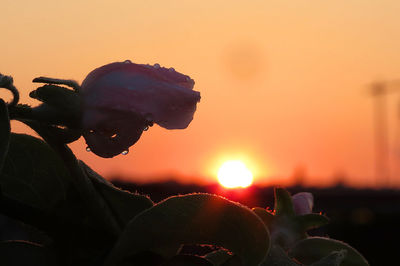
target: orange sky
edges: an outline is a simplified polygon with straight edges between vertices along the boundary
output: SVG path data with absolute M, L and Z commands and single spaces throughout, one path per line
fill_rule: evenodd
M 98 171 L 108 176 L 115 174 L 134 176 L 143 181 L 166 175 L 184 176 L 186 181 L 214 181 L 218 165 L 224 160 L 242 158 L 254 172 L 257 183 L 279 182 L 285 185 L 295 169 L 303 167 L 307 173 L 306 184 L 329 185 L 339 173 L 345 173 L 349 184 L 370 186 L 375 184 L 374 167 L 372 99 L 367 92 L 366 85 L 377 79 L 400 79 L 400 2 L 395 0 L 298 1 L 294 0 L 264 1 L 218 1 L 170 1 L 164 0 L 142 1 L 43 1 L 2 0 L 1 11 L 0 73 L 13 75 L 16 85 L 22 91 L 21 103 L 31 102 L 27 93 L 36 87 L 30 81 L 37 76 L 77 79 L 80 83 L 91 70 L 107 63 L 129 59 L 137 63 L 159 63 L 189 75 L 196 81 L 195 90 L 201 91 L 202 99 L 191 125 L 185 130 L 168 131 L 155 126 L 143 134 L 141 140 L 130 149 L 129 155 L 105 160 L 85 151 L 84 141 L 80 140 L 71 146 L 77 155 Z M 392 156 L 392 184 L 400 185 L 400 178 L 396 180 L 395 175 L 399 170 L 393 166 L 399 161 L 400 139 L 400 124 L 396 113 L 399 95 L 395 93 L 390 96 L 390 151 Z M 18 132 L 26 130 L 15 122 L 13 129 Z

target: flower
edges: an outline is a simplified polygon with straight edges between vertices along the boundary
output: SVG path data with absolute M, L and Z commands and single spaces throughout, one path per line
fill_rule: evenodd
M 172 68 L 164 68 L 157 64 L 153 65 L 135 64 L 128 60 L 124 62 L 117 62 L 105 65 L 90 72 L 81 85 L 81 93 L 83 100 L 83 112 L 82 121 L 83 135 L 90 150 L 99 156 L 109 158 L 128 151 L 129 147 L 138 141 L 143 131 L 155 123 L 167 129 L 183 129 L 187 127 L 193 118 L 197 103 L 200 99 L 200 93 L 193 90 L 194 82 L 189 76 L 177 72 Z
M 298 215 L 302 215 L 309 214 L 312 212 L 314 201 L 312 193 L 306 192 L 301 192 L 292 196 L 292 199 L 295 213 Z

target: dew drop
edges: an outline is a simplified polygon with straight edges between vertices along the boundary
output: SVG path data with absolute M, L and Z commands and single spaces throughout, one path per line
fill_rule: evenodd
M 149 126 L 145 126 L 143 130 L 143 131 L 147 131 L 149 128 Z
M 89 133 L 93 134 L 91 133 L 94 133 L 94 130 L 90 129 L 89 132 Z
M 160 64 L 157 63 L 153 65 L 154 68 L 159 69 L 160 68 Z
M 86 149 L 87 152 L 91 152 L 91 148 L 90 150 L 89 146 L 87 146 Z
M 171 67 L 171 68 L 168 69 L 169 72 L 175 72 L 175 69 Z
M 125 150 L 120 153 L 123 155 L 127 155 L 129 152 L 129 150 Z
M 130 64 L 133 63 L 129 60 L 125 60 L 124 63 L 126 64 Z

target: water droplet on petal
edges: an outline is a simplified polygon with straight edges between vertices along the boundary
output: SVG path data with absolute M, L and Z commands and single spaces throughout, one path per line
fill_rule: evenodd
M 159 69 L 160 68 L 160 64 L 157 63 L 153 65 L 154 68 Z
M 87 152 L 91 152 L 91 150 L 89 146 L 87 146 L 86 149 Z
M 133 63 L 129 60 L 125 60 L 124 63 L 129 64 Z
M 94 133 L 94 130 L 90 129 L 89 132 L 90 133 Z
M 171 68 L 168 69 L 169 72 L 175 72 L 175 69 L 171 67 Z
M 143 131 L 147 131 L 149 128 L 149 126 L 145 126 L 143 130 Z
M 121 154 L 123 155 L 127 155 L 129 152 L 128 148 L 127 150 L 122 151 Z

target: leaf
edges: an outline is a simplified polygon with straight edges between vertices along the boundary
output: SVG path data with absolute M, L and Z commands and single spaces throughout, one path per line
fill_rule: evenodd
M 149 197 L 135 193 L 131 193 L 127 191 L 122 190 L 116 187 L 97 173 L 84 163 L 85 162 L 80 161 L 80 165 L 83 170 L 91 180 L 95 188 L 100 194 L 108 205 L 111 210 L 118 220 L 120 224 L 123 227 L 132 219 L 137 215 L 143 211 L 153 206 L 154 204 Z
M 193 255 L 182 255 L 184 254 L 175 256 L 166 262 L 160 265 L 163 266 L 213 266 L 213 264 L 207 260 L 201 257 Z
M 37 138 L 23 134 L 16 134 L 12 133 L 10 137 L 10 142 L 9 149 L 0 178 L 0 184 L 4 195 L 8 197 L 45 211 L 55 208 L 58 202 L 66 199 L 66 192 L 69 186 L 70 177 L 68 172 L 59 156 L 44 142 Z
M 314 213 L 303 215 L 297 216 L 293 219 L 296 223 L 301 229 L 302 230 L 307 231 L 314 228 L 319 228 L 317 227 L 323 226 L 329 223 L 329 219 L 326 216 Z
M 334 251 L 346 250 L 347 254 L 340 266 L 362 266 L 369 265 L 366 259 L 356 250 L 346 243 L 336 240 L 327 238 L 319 237 L 311 237 L 300 241 L 290 250 L 289 255 L 290 256 L 305 264 L 309 264 L 314 263 L 323 258 L 329 255 Z
M 244 266 L 244 263 L 243 265 L 241 258 L 236 255 L 234 255 L 230 257 L 227 261 L 220 265 L 223 266 Z
M 262 262 L 261 266 L 298 266 L 301 264 L 298 264 L 292 260 L 280 246 L 276 245 L 272 245 L 267 257 L 263 263 Z
M 62 143 L 70 143 L 79 139 L 82 134 L 81 129 L 73 129 L 65 127 L 65 128 L 47 124 L 47 122 L 39 122 L 34 120 L 22 119 L 17 119 L 20 121 L 24 123 L 30 127 L 37 132 L 43 132 L 45 131 L 48 136 L 56 140 L 57 142 Z
M 56 256 L 49 250 L 39 245 L 28 242 L 22 241 L 7 241 L 0 243 L 0 265 L 5 266 L 20 266 L 24 265 L 35 266 L 55 266 L 59 265 Z
M 274 208 L 275 212 L 275 215 L 280 216 L 294 216 L 295 214 L 292 199 L 288 191 L 283 188 L 275 188 L 274 192 L 275 196 L 275 204 Z
M 266 209 L 258 207 L 256 207 L 252 209 L 261 219 L 268 228 L 270 228 L 271 224 L 273 221 L 275 217 L 273 213 L 270 212 Z
M 0 101 L 0 173 L 1 175 L 2 168 L 8 151 L 10 135 L 10 122 L 9 118 L 8 111 L 6 104 L 1 98 Z
M 81 111 L 81 98 L 78 93 L 67 88 L 61 86 L 53 85 L 44 85 L 29 93 L 30 97 L 36 99 L 45 103 L 49 105 L 57 108 L 67 113 L 75 113 Z
M 198 193 L 171 197 L 144 211 L 133 219 L 128 225 L 108 257 L 105 265 L 115 265 L 120 260 L 140 252 L 148 250 L 156 251 L 167 257 L 173 257 L 181 244 L 210 244 L 227 248 L 240 258 L 246 266 L 258 265 L 268 253 L 269 245 L 269 234 L 267 228 L 256 214 L 246 207 L 215 195 Z M 164 249 L 166 246 L 169 250 Z
M 146 252 L 141 252 L 129 257 L 123 259 L 123 260 L 118 263 L 118 266 L 133 266 L 131 265 L 140 266 L 158 266 L 165 262 L 165 259 L 160 255 L 150 251 L 144 251 Z
M 209 261 L 213 263 L 213 265 L 214 265 L 218 266 L 222 264 L 232 257 L 232 254 L 227 251 L 228 250 L 223 249 L 219 249 L 205 255 L 205 258 Z
M 342 261 L 344 260 L 347 253 L 347 251 L 346 250 L 343 250 L 339 251 L 333 251 L 332 253 L 318 261 L 318 262 L 312 264 L 309 266 L 338 266 L 342 265 Z

